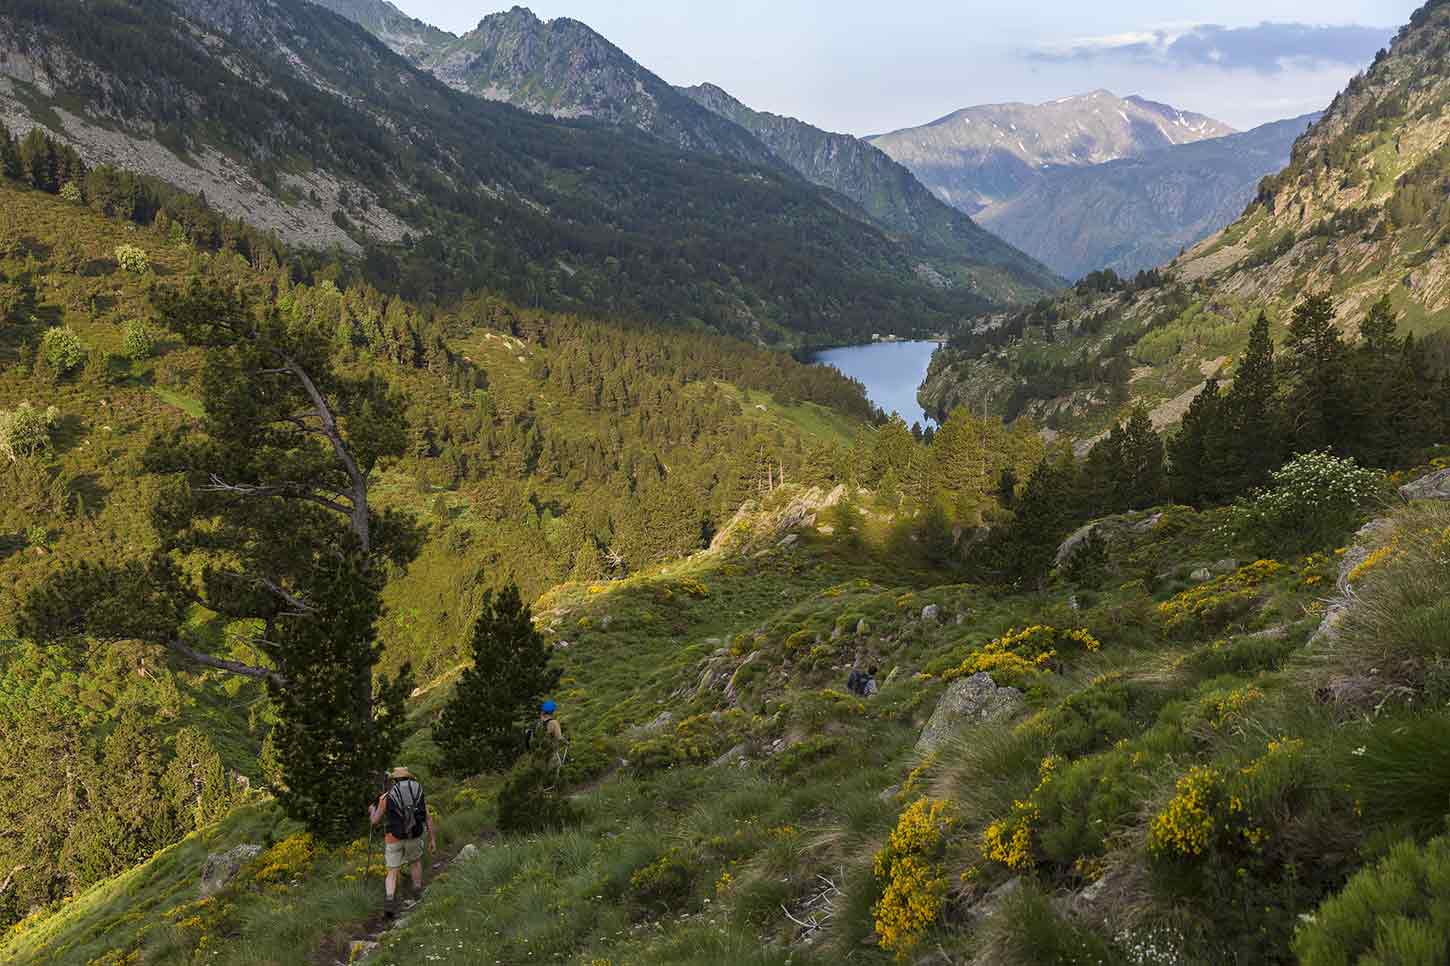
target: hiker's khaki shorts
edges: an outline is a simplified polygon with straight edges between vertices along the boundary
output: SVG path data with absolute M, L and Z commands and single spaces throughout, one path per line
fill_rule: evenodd
M 385 843 L 385 864 L 387 869 L 398 869 L 405 865 L 421 861 L 424 853 L 424 844 L 422 836 L 413 839 L 396 842 Z

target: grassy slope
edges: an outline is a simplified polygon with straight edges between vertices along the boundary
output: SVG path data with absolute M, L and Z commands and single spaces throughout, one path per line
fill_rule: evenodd
M 1115 553 L 1099 589 L 1072 587 L 1006 597 L 941 581 L 899 554 L 883 521 L 863 516 L 859 543 L 807 527 L 793 549 L 761 535 L 737 552 L 701 555 L 618 584 L 560 587 L 539 602 L 539 618 L 562 648 L 564 723 L 570 734 L 580 828 L 550 835 L 499 839 L 492 829 L 491 778 L 458 784 L 437 773 L 426 724 L 447 694 L 446 682 L 419 696 L 405 758 L 425 774 L 443 816 L 445 851 L 477 839 L 482 855 L 449 868 L 410 920 L 386 938 L 377 962 L 774 963 L 891 961 L 890 955 L 860 943 L 872 932 L 870 906 L 878 894 L 869 863 L 903 806 L 922 792 L 954 801 L 959 819 L 943 859 L 953 903 L 963 904 L 1015 873 L 980 854 L 980 831 L 1038 785 L 1038 759 L 1055 752 L 1086 773 L 1108 768 L 1122 801 L 1099 801 L 1089 780 L 1084 807 L 1109 825 L 1085 834 L 1070 808 L 1048 807 L 1036 832 L 1043 888 L 1070 890 L 1112 870 L 1146 870 L 1144 812 L 1160 808 L 1191 763 L 1255 762 L 1268 739 L 1300 739 L 1330 762 L 1364 737 L 1368 724 L 1344 732 L 1335 710 L 1304 699 L 1313 676 L 1291 670 L 1335 567 L 1331 554 L 1290 561 L 1204 621 L 1170 631 L 1162 605 L 1195 588 L 1189 570 L 1242 552 L 1221 534 L 1222 516 L 1179 509 Z M 99 948 L 144 948 L 146 961 L 178 961 L 206 935 L 195 961 L 287 963 L 357 933 L 372 908 L 354 881 L 365 844 L 307 860 L 284 882 L 257 881 L 259 861 L 196 923 L 183 927 L 200 851 L 246 840 L 266 844 L 293 831 L 263 804 L 176 848 L 131 877 L 102 887 L 9 940 L 0 962 L 86 963 Z M 1020 675 L 1033 714 L 923 763 L 910 749 L 948 670 L 988 640 L 1031 623 L 1087 628 L 1104 643 L 1100 652 L 1064 654 L 1057 671 Z M 839 692 L 844 668 L 859 650 L 893 675 L 878 698 L 865 705 Z M 826 879 L 839 888 L 835 915 L 810 945 L 788 945 L 801 932 L 780 907 L 801 918 Z M 954 955 L 970 953 L 983 940 L 956 917 L 929 939 Z M 1317 804 L 1311 833 L 1336 834 L 1354 806 L 1339 799 Z M 1139 880 L 1140 899 L 1161 913 L 1186 897 Z M 722 697 L 720 676 L 701 688 L 704 671 L 741 668 L 736 706 Z M 1294 900 L 1310 905 L 1346 871 L 1335 865 L 1329 883 L 1305 884 Z M 114 898 L 124 890 L 149 909 L 143 918 L 123 915 Z M 711 759 L 740 744 L 748 764 L 710 767 Z M 656 736 L 640 730 L 664 709 L 676 718 Z M 1065 849 L 1086 861 L 1065 871 L 1050 855 Z M 1234 596 L 1222 580 L 1204 591 L 1207 600 Z M 945 621 L 922 622 L 920 608 L 940 605 Z M 1296 924 L 1292 917 L 1271 923 L 1281 937 Z

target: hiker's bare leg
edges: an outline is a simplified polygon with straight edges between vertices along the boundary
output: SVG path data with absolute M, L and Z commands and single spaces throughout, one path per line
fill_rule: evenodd
M 423 864 L 421 860 L 413 862 L 411 869 L 411 876 L 415 892 L 421 892 L 423 888 Z
M 385 889 L 386 895 L 390 900 L 395 896 L 400 868 L 391 868 L 387 870 Z

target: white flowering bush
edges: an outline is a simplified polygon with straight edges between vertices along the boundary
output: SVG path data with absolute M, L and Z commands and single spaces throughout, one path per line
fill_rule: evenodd
M 124 270 L 138 275 L 147 273 L 150 269 L 149 258 L 146 252 L 138 246 L 123 244 L 115 248 L 113 254 L 118 265 Z
M 1336 457 L 1326 452 L 1312 452 L 1297 456 L 1272 474 L 1272 485 L 1237 501 L 1234 507 L 1234 528 L 1266 557 L 1282 552 L 1293 553 L 1322 547 L 1344 535 L 1356 525 L 1365 509 L 1382 490 L 1384 478 L 1380 471 L 1359 466 L 1353 459 Z
M 58 419 L 58 410 L 53 406 L 43 410 L 33 407 L 27 402 L 22 402 L 13 410 L 0 410 L 0 455 L 12 462 L 48 451 L 51 441 L 51 432 Z

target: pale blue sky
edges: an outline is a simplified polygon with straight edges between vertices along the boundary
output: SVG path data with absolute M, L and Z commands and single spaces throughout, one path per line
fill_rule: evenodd
M 1183 0 L 1168 4 L 1144 0 L 743 0 L 536 0 L 528 5 L 543 19 L 565 16 L 584 21 L 666 80 L 679 84 L 715 82 L 755 108 L 795 116 L 825 128 L 863 135 L 921 124 L 961 107 L 1009 100 L 1042 101 L 1099 88 L 1147 97 L 1208 114 L 1241 128 L 1322 108 L 1420 4 L 1419 0 Z M 393 0 L 407 13 L 457 33 L 471 29 L 481 17 L 513 5 L 492 0 Z M 1312 30 L 1284 25 L 1372 27 L 1376 30 Z M 1268 54 L 1286 49 L 1297 55 L 1285 63 Z

